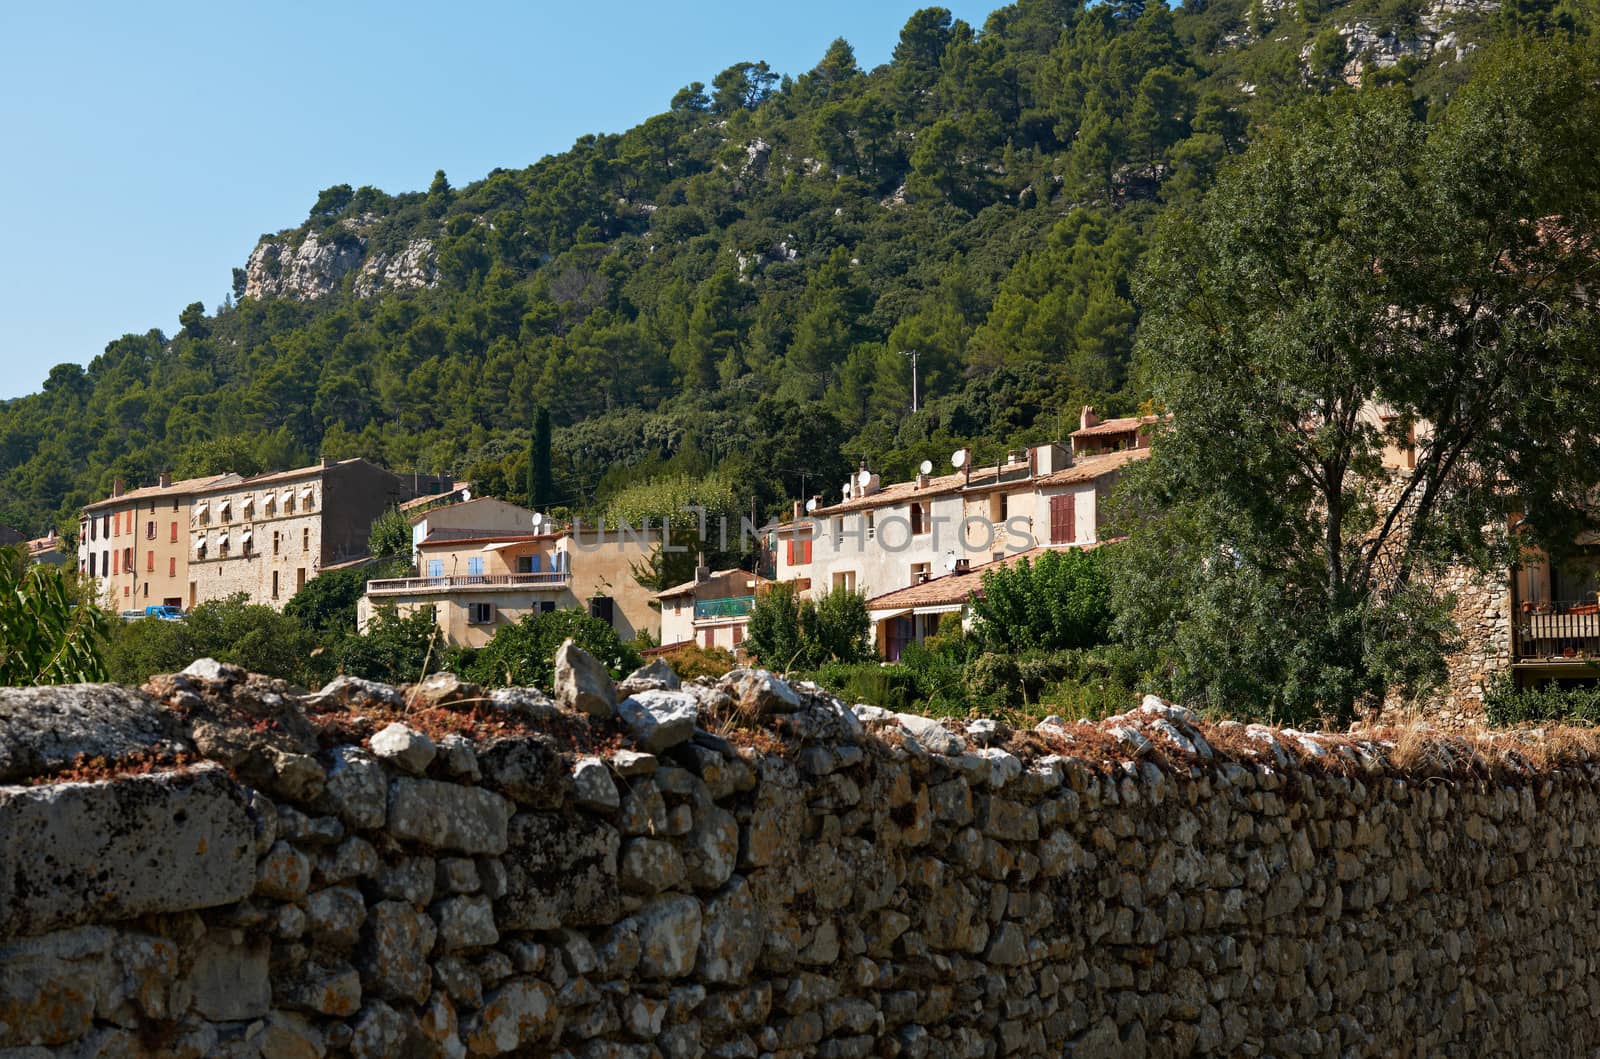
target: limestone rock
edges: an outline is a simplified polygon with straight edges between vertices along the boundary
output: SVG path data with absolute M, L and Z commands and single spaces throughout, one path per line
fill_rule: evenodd
M 947 730 L 939 720 L 911 714 L 898 714 L 897 719 L 901 727 L 922 746 L 931 753 L 943 755 L 957 755 L 965 752 L 966 742 L 961 736 Z
M 750 889 L 742 877 L 735 877 L 704 904 L 702 930 L 695 966 L 695 976 L 709 983 L 732 984 L 744 982 L 754 969 L 763 946 L 764 921 Z
M 176 714 L 137 691 L 109 683 L 21 688 L 0 688 L 0 783 L 12 783 L 58 771 L 72 764 L 79 756 L 114 761 L 158 749 L 193 749 L 183 733 Z
M 577 760 L 572 767 L 576 801 L 580 807 L 596 811 L 608 811 L 617 809 L 621 802 L 610 770 L 599 757 L 585 757 Z
M 520 805 L 541 809 L 555 809 L 564 805 L 570 782 L 569 772 L 553 741 L 543 736 L 516 736 L 496 739 L 479 753 L 479 766 L 487 782 Z
M 802 706 L 801 698 L 787 682 L 764 669 L 733 671 L 724 678 L 724 683 L 741 712 L 750 717 L 761 718 L 798 712 Z
M 468 1053 L 473 1056 L 493 1056 L 515 1051 L 530 1055 L 535 1044 L 545 1038 L 554 1025 L 556 1016 L 553 991 L 544 983 L 530 978 L 518 978 L 503 984 L 487 997 L 483 1008 L 465 1021 L 462 1030 Z
M 464 681 L 452 672 L 433 673 L 409 688 L 407 698 L 414 706 L 427 707 L 447 706 L 481 698 L 482 690 L 478 685 Z
M 655 658 L 631 673 L 619 683 L 617 689 L 619 696 L 625 697 L 640 691 L 653 690 L 678 690 L 682 685 L 678 676 L 664 659 Z
M 569 638 L 558 649 L 554 658 L 554 690 L 557 704 L 564 709 L 581 712 L 600 719 L 608 718 L 615 713 L 617 704 L 617 689 L 603 664 Z
M 437 934 L 433 920 L 406 902 L 387 900 L 373 905 L 368 916 L 357 966 L 365 989 L 386 1000 L 422 1003 L 430 991 L 431 975 L 427 959 L 434 946 Z
M 680 691 L 645 691 L 624 700 L 617 708 L 617 713 L 628 727 L 636 745 L 649 753 L 659 753 L 693 738 L 698 716 L 698 703 L 693 696 Z
M 188 975 L 188 984 L 193 996 L 193 1009 L 209 1020 L 232 1021 L 258 1018 L 267 1014 L 271 1006 L 271 987 L 268 975 L 271 942 L 265 937 L 247 937 L 241 930 L 215 930 L 208 932 L 194 951 Z
M 441 900 L 431 909 L 438 928 L 439 941 L 444 951 L 455 951 L 493 945 L 499 937 L 490 900 L 484 895 L 462 895 Z
M 210 764 L 188 770 L 128 777 L 105 783 L 78 783 L 0 790 L 0 935 L 32 934 L 93 919 L 112 920 L 155 913 L 207 908 L 241 900 L 255 887 L 255 829 L 246 810 L 245 794 L 225 771 Z
M 378 758 L 398 768 L 415 775 L 422 775 L 438 753 L 436 746 L 426 735 L 400 723 L 392 723 L 373 735 L 370 740 L 371 749 Z
M 416 841 L 438 850 L 453 850 L 471 854 L 500 854 L 507 849 L 507 825 L 510 813 L 506 800 L 491 791 L 424 779 L 397 778 L 390 784 L 387 811 L 389 833 L 397 838 Z
M 702 913 L 700 903 L 691 897 L 677 895 L 658 897 L 643 908 L 638 915 L 641 952 L 639 970 L 646 978 L 675 978 L 685 976 L 693 970 L 702 934 Z
M 306 698 L 306 704 L 325 708 L 337 705 L 346 709 L 359 709 L 377 705 L 400 707 L 404 705 L 403 695 L 397 690 L 387 685 L 357 677 L 340 674 L 316 693 Z
M 581 818 L 569 813 L 520 812 L 512 819 L 509 836 L 511 851 L 503 859 L 507 879 L 505 895 L 496 902 L 497 921 L 501 930 L 547 930 L 565 927 L 612 924 L 621 910 L 618 883 L 619 834 L 616 828 L 593 818 Z
M 677 886 L 685 878 L 685 869 L 682 857 L 671 842 L 658 839 L 641 837 L 630 839 L 624 847 L 619 865 L 618 876 L 621 887 L 629 892 L 649 896 Z

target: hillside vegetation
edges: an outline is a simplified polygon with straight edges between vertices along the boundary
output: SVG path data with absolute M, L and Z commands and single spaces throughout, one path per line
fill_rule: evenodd
M 1503 6 L 1481 0 L 1213 0 L 1174 8 L 1131 1 L 1018 0 L 974 28 L 933 7 L 910 18 L 887 65 L 863 71 L 843 39 L 798 77 L 745 61 L 678 92 L 666 110 L 625 133 L 585 136 L 565 152 L 455 189 L 441 172 L 426 192 L 391 195 L 370 187 L 323 189 L 303 224 L 262 239 L 222 307 L 188 306 L 178 335 L 124 335 L 87 365 L 57 365 L 41 392 L 0 405 L 0 524 L 75 532 L 76 509 L 122 479 L 282 467 L 323 455 L 369 457 L 396 469 L 450 470 L 518 500 L 527 485 L 528 438 L 540 406 L 553 415 L 555 506 L 592 513 L 640 482 L 676 475 L 738 483 L 762 509 L 836 487 L 863 456 L 888 477 L 968 443 L 986 460 L 1010 445 L 1063 436 L 1083 403 L 1129 412 L 1147 393 L 1128 365 L 1141 313 L 1130 283 L 1161 214 L 1196 202 L 1226 160 L 1301 99 L 1381 83 L 1410 85 L 1419 110 L 1434 111 L 1465 77 L 1476 45 L 1498 34 L 1587 35 L 1587 8 L 1525 0 Z M 909 350 L 917 350 L 922 410 L 912 415 Z

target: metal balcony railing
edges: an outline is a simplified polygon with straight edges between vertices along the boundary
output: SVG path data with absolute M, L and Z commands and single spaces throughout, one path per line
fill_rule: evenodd
M 702 620 L 739 617 L 750 613 L 756 597 L 752 596 L 729 597 L 695 602 L 694 620 Z
M 1516 656 L 1523 661 L 1583 659 L 1600 660 L 1600 604 L 1591 599 L 1584 601 L 1548 601 L 1523 603 L 1516 616 Z
M 367 593 L 371 595 L 410 593 L 441 593 L 464 590 L 471 591 L 503 591 L 509 589 L 557 589 L 566 587 L 570 581 L 570 574 L 564 570 L 530 573 L 478 575 L 459 575 L 368 580 Z

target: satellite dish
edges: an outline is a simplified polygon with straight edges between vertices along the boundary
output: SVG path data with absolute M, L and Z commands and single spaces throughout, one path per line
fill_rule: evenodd
M 461 489 L 461 498 L 464 503 L 472 499 L 471 489 Z
M 531 521 L 533 526 L 536 530 L 541 527 L 544 521 L 544 514 L 537 512 L 533 513 Z
M 860 486 L 865 487 L 870 485 L 872 476 L 871 472 L 864 468 L 858 472 L 856 479 Z
M 958 561 L 953 553 L 948 553 L 944 560 L 944 567 L 947 572 L 954 572 Z
M 966 449 L 958 449 L 951 455 L 951 463 L 954 468 L 959 469 L 965 466 L 968 458 L 968 453 Z
M 808 513 L 814 512 L 818 506 L 818 502 L 817 498 L 813 497 L 806 502 L 805 509 Z
M 921 474 L 929 474 L 933 469 L 933 464 L 931 460 L 926 460 L 926 459 L 921 462 L 919 469 Z

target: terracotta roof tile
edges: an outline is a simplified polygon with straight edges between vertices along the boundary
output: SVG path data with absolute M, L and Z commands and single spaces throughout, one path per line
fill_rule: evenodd
M 981 593 L 981 579 L 985 573 L 1008 567 L 1025 558 L 1032 560 L 1048 552 L 1068 550 L 1068 546 L 1039 545 L 1029 549 L 1005 555 L 998 559 L 972 566 L 965 571 L 946 574 L 919 584 L 891 591 L 869 599 L 866 606 L 872 611 L 963 603 L 974 593 Z M 1100 546 L 1101 541 L 1087 544 L 1070 546 L 1084 550 L 1091 550 Z
M 211 487 L 244 480 L 234 472 L 227 472 L 222 474 L 198 477 L 174 482 L 167 486 L 147 486 L 127 491 L 119 496 L 107 498 L 85 506 L 85 511 L 120 505 L 128 501 L 156 497 L 191 494 Z
M 1087 437 L 1128 432 L 1157 422 L 1163 417 L 1148 415 L 1149 416 L 1119 418 L 1107 420 L 1091 426 L 1073 431 L 1070 437 Z
M 1136 448 L 1105 454 L 1080 458 L 1072 465 L 1061 470 L 1034 479 L 1034 484 L 1040 486 L 1054 486 L 1092 480 L 1113 472 L 1132 462 L 1148 458 L 1151 452 L 1150 448 Z

